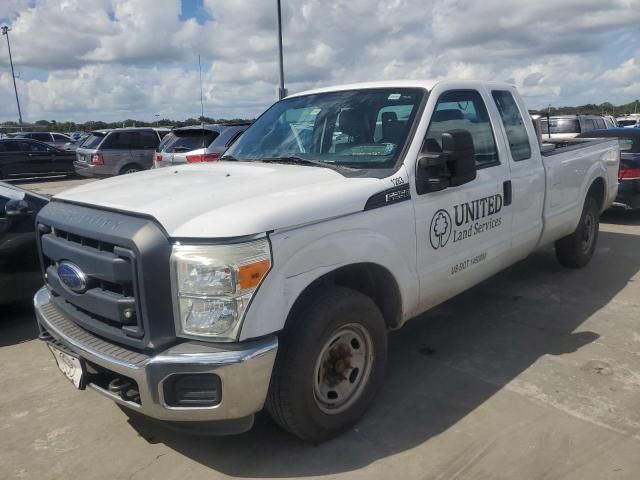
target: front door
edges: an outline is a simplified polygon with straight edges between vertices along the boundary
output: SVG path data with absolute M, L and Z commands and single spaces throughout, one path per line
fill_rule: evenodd
M 490 118 L 496 114 L 488 111 L 486 93 L 471 89 L 445 91 L 439 95 L 421 150 L 431 152 L 440 152 L 442 147 L 441 138 L 443 133 L 455 129 L 469 130 L 473 138 L 477 170 L 477 178 L 466 184 L 416 196 L 414 200 L 416 215 L 417 241 L 417 256 L 421 296 L 420 301 L 421 310 L 425 310 L 460 292 L 500 270 L 504 264 L 504 254 L 509 250 L 510 240 L 511 210 L 505 195 L 505 189 L 510 179 L 509 166 L 502 142 L 497 142 Z
M 51 173 L 53 166 L 53 155 L 48 145 L 40 142 L 27 140 L 19 141 L 21 153 L 24 160 L 23 165 L 24 169 L 23 171 L 26 176 L 33 174 L 34 175 L 41 175 Z

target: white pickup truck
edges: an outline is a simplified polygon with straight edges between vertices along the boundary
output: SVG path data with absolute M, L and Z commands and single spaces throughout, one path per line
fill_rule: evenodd
M 293 434 L 315 443 L 347 429 L 367 410 L 383 380 L 387 353 L 387 332 L 531 254 L 536 248 L 555 243 L 558 260 L 567 267 L 581 267 L 591 260 L 596 245 L 600 214 L 616 197 L 619 156 L 617 140 L 576 140 L 542 155 L 536 130 L 517 91 L 507 84 L 460 81 L 379 82 L 320 89 L 291 96 L 271 106 L 230 149 L 221 162 L 155 170 L 97 182 L 59 194 L 40 212 L 37 222 L 45 285 L 34 298 L 40 331 L 64 374 L 80 389 L 90 387 L 115 400 L 125 411 L 134 411 L 176 427 L 232 433 L 250 429 L 255 413 L 266 407 L 276 422 Z

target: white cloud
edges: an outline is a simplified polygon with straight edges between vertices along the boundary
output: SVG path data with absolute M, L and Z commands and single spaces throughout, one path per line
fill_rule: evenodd
M 558 1 L 490 0 L 332 0 L 283 1 L 285 68 L 287 87 L 293 92 L 320 85 L 377 79 L 404 78 L 471 78 L 513 81 L 523 93 L 532 108 L 553 104 L 570 104 L 605 101 L 626 102 L 639 96 L 640 70 L 640 0 L 568 0 Z M 34 0 L 6 0 L 14 58 L 18 70 L 25 72 L 18 85 L 25 119 L 152 119 L 155 114 L 176 118 L 200 114 L 197 56 L 202 55 L 205 114 L 213 117 L 257 115 L 275 99 L 278 79 L 275 3 L 263 0 L 203 0 L 212 20 L 198 23 L 195 19 L 180 22 L 181 0 Z M 0 44 L 0 103 L 10 106 L 0 111 L 0 121 L 16 117 L 5 48 Z

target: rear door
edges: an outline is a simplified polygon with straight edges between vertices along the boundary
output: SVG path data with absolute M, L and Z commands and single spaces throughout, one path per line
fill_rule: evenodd
M 122 168 L 130 164 L 136 163 L 133 150 L 135 138 L 135 131 L 111 131 L 100 145 L 98 150 L 103 156 L 105 170 L 114 175 L 118 174 Z
M 493 107 L 497 109 L 501 121 L 500 126 L 504 133 L 501 137 L 506 144 L 505 152 L 510 165 L 511 177 L 512 216 L 511 231 L 512 238 L 511 251 L 511 262 L 529 254 L 537 245 L 542 229 L 542 215 L 545 192 L 545 173 L 532 122 L 525 122 L 524 118 L 528 113 L 525 106 L 516 100 L 520 98 L 513 89 L 500 89 L 490 91 L 493 102 Z
M 510 179 L 509 163 L 499 136 L 500 132 L 494 130 L 492 124 L 498 121 L 494 110 L 486 109 L 490 99 L 484 91 L 473 89 L 448 90 L 441 93 L 435 89 L 432 93 L 437 99 L 423 143 L 422 150 L 426 152 L 442 152 L 442 134 L 451 130 L 460 129 L 469 131 L 473 139 L 476 159 L 477 176 L 472 182 L 438 191 L 415 196 L 414 203 L 416 217 L 417 253 L 421 296 L 420 300 L 421 310 L 425 310 L 466 289 L 500 270 L 504 264 L 504 257 L 510 246 L 511 209 L 504 195 L 504 187 Z
M 153 164 L 154 153 L 160 142 L 159 135 L 154 130 L 151 129 L 147 130 L 136 130 L 131 137 L 131 154 L 135 163 L 141 166 L 145 169 L 149 169 Z

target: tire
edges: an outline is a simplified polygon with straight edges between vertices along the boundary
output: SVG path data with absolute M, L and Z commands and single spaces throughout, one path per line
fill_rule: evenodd
M 143 170 L 142 169 L 139 165 L 135 164 L 128 164 L 121 168 L 120 172 L 119 170 L 119 175 L 121 175 L 135 173 L 136 173 Z
M 556 256 L 559 263 L 568 268 L 581 268 L 587 265 L 590 261 L 594 253 L 597 243 L 599 227 L 599 222 L 600 210 L 596 200 L 591 196 L 587 196 L 579 223 L 575 231 L 571 234 L 559 240 L 555 243 Z
M 267 409 L 276 423 L 294 435 L 309 442 L 318 443 L 328 439 L 346 430 L 359 420 L 371 404 L 376 393 L 383 381 L 387 357 L 387 341 L 386 326 L 381 312 L 370 298 L 354 290 L 340 287 L 333 287 L 315 291 L 296 307 L 280 339 L 280 345 L 266 403 Z

